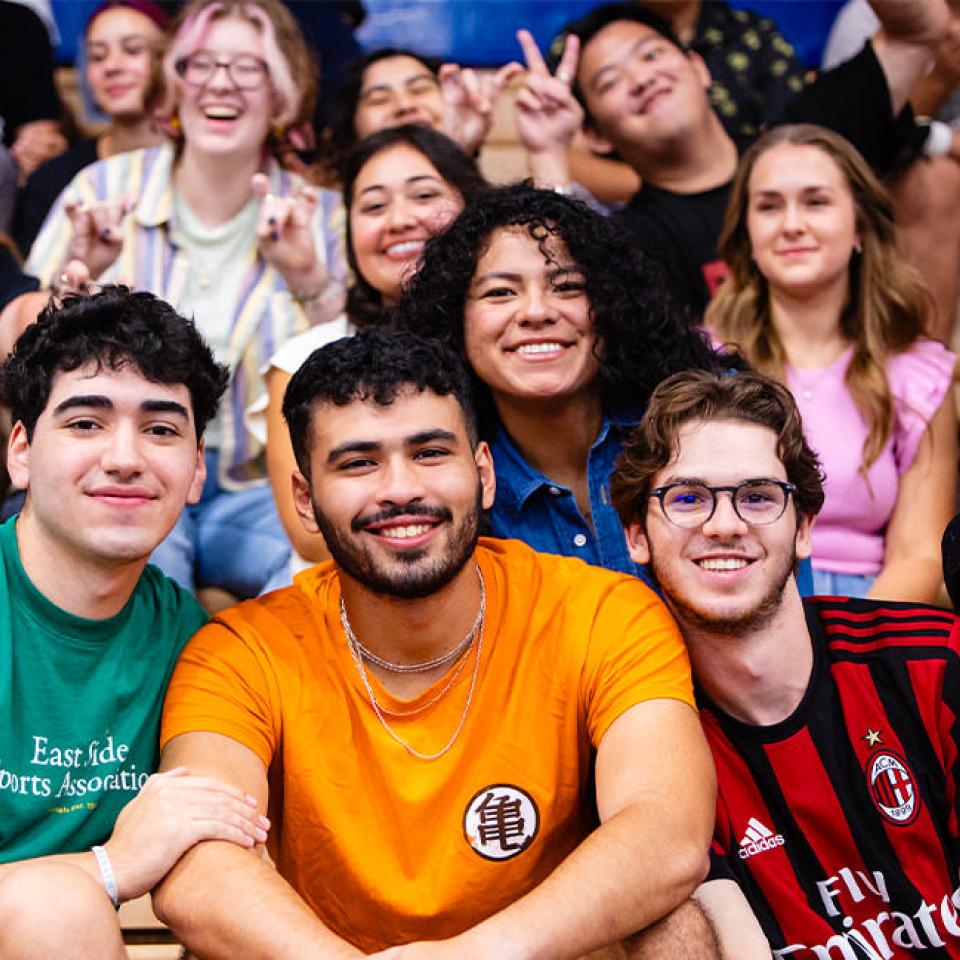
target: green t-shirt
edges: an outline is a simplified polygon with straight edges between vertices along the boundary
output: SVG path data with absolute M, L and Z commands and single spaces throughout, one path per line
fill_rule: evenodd
M 208 619 L 196 600 L 153 566 L 147 566 L 127 604 L 117 615 L 100 621 L 77 617 L 52 604 L 29 580 L 19 558 L 14 518 L 0 525 L 0 863 L 57 853 L 81 851 L 109 837 L 118 814 L 157 767 L 160 711 L 173 666 L 184 643 Z

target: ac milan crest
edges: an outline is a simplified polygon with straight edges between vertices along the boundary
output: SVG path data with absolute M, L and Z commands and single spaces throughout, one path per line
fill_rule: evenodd
M 904 826 L 912 822 L 919 813 L 920 803 L 916 778 L 904 760 L 889 750 L 884 750 L 872 756 L 869 763 L 867 774 L 872 799 L 882 816 L 893 825 Z

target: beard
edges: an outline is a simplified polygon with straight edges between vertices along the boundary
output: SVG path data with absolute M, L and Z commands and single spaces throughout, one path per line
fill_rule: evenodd
M 782 606 L 785 590 L 790 577 L 795 575 L 798 565 L 795 546 L 783 557 L 783 562 L 771 574 L 766 592 L 750 606 L 726 613 L 715 613 L 696 604 L 696 596 L 692 597 L 668 575 L 665 576 L 651 545 L 649 565 L 668 605 L 684 633 L 689 629 L 690 633 L 718 637 L 737 638 L 761 630 L 772 621 Z
M 353 519 L 349 533 L 333 524 L 312 498 L 314 515 L 332 558 L 341 570 L 372 592 L 406 600 L 419 599 L 432 595 L 452 581 L 472 557 L 479 538 L 483 491 L 478 481 L 475 501 L 458 525 L 454 526 L 454 516 L 448 508 L 437 508 L 419 504 L 391 507 L 372 515 Z M 428 516 L 441 522 L 447 528 L 437 556 L 429 558 L 427 549 L 405 551 L 388 560 L 376 558 L 363 539 L 363 529 L 373 523 L 381 523 L 400 516 Z

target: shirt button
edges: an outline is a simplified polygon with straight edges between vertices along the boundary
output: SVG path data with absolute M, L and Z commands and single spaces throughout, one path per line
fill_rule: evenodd
M 578 547 L 582 547 L 586 545 L 587 541 L 587 537 L 583 533 L 578 533 L 573 539 L 574 544 Z
M 552 496 L 558 496 L 561 494 L 561 490 L 555 486 L 551 486 L 547 489 Z

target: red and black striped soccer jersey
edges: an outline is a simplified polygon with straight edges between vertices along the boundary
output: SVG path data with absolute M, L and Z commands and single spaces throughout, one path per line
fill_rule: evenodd
M 850 958 L 960 958 L 960 852 L 957 787 L 960 764 L 960 621 L 953 613 L 922 605 L 836 598 L 816 598 L 806 602 L 807 620 L 814 646 L 814 665 L 807 691 L 794 714 L 777 725 L 759 728 L 734 720 L 701 696 L 702 718 L 718 769 L 719 793 L 711 877 L 731 876 L 739 882 L 766 932 L 776 958 L 843 960 Z

